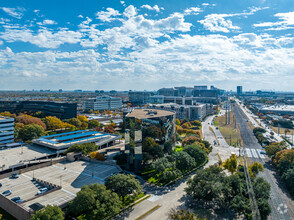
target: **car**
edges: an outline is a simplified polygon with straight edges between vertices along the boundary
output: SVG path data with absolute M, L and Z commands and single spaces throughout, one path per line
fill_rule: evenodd
M 37 195 L 43 194 L 44 193 L 48 191 L 48 188 L 44 187 L 45 188 L 41 188 L 37 193 Z
M 20 203 L 24 201 L 25 200 L 20 199 L 14 202 L 16 203 Z
M 260 154 L 266 154 L 266 152 L 264 151 L 260 151 Z
M 14 203 L 15 202 L 21 199 L 19 198 L 21 197 L 15 197 L 11 199 Z
M 11 190 L 7 190 L 3 192 L 2 195 L 4 196 L 8 196 L 12 194 L 12 191 Z
M 11 177 L 14 179 L 19 178 L 19 175 L 17 173 L 13 173 Z
M 2 187 L 2 183 L 0 183 L 0 187 Z

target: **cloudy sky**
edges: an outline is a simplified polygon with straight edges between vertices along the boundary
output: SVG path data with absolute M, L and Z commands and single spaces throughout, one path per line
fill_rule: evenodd
M 244 90 L 257 90 L 255 89 L 294 91 L 294 0 L 247 0 L 243 1 L 221 0 L 216 1 L 188 0 L 126 0 L 122 1 L 104 0 L 1 0 L 0 5 L 0 90 L 25 89 L 60 89 L 71 90 L 75 89 L 92 90 L 96 89 L 137 90 L 154 90 L 162 87 L 189 86 L 200 84 L 214 85 L 223 89 L 234 90 L 237 85 L 243 85 Z

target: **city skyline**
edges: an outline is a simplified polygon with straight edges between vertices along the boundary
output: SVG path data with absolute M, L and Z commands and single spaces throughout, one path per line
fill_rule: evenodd
M 106 90 L 156 90 L 163 87 L 206 85 L 214 85 L 218 88 L 235 91 L 237 85 L 242 85 L 245 91 L 265 90 L 292 91 L 294 65 L 292 61 L 294 52 L 293 46 L 294 42 L 293 30 L 294 26 L 294 2 L 289 0 L 282 0 L 232 2 L 227 0 L 220 3 L 216 1 L 195 1 L 189 0 L 179 3 L 175 1 L 102 1 L 70 2 L 46 1 L 41 2 L 33 0 L 22 2 L 4 0 L 0 6 L 0 90 L 42 89 L 89 90 L 101 89 Z

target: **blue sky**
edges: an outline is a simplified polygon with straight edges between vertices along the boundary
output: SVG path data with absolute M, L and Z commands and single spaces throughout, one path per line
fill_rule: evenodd
M 25 89 L 61 89 L 69 90 L 78 89 L 89 90 L 100 89 L 109 90 L 113 89 L 120 90 L 154 90 L 162 87 L 189 86 L 200 84 L 214 85 L 227 90 L 235 90 L 237 85 L 242 85 L 244 90 L 269 89 L 288 91 L 293 91 L 294 73 L 294 0 L 255 0 L 237 1 L 227 0 L 211 1 L 189 0 L 182 1 L 176 0 L 141 1 L 137 0 L 122 1 L 110 0 L 70 0 L 24 0 L 2 0 L 0 4 L 0 90 Z

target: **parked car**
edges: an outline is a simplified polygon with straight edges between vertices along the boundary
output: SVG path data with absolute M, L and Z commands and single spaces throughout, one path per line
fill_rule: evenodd
M 7 190 L 3 192 L 2 195 L 4 196 L 8 196 L 12 194 L 12 191 L 11 190 Z
M 43 194 L 44 193 L 48 191 L 48 188 L 44 187 L 45 188 L 41 188 L 37 193 L 37 195 Z
M 262 150 L 262 151 L 259 152 L 262 154 L 266 154 L 266 152 Z
M 21 197 L 15 197 L 11 199 L 14 203 L 15 202 L 21 199 L 19 198 Z
M 17 173 L 13 173 L 12 176 L 13 179 L 19 178 L 19 175 Z
M 0 187 L 2 187 L 2 183 L 0 183 Z

